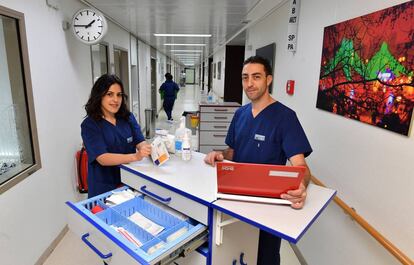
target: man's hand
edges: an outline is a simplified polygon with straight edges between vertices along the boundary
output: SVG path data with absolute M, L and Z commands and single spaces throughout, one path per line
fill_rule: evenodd
M 210 165 L 215 166 L 215 162 L 218 161 L 223 161 L 224 159 L 223 153 L 214 151 L 212 151 L 205 156 L 204 161 L 205 163 Z
M 281 198 L 284 199 L 288 200 L 292 202 L 291 207 L 296 209 L 300 209 L 303 208 L 306 198 L 307 195 L 306 188 L 303 182 L 302 181 L 298 189 L 294 190 L 287 191 L 287 193 L 283 194 L 281 194 Z

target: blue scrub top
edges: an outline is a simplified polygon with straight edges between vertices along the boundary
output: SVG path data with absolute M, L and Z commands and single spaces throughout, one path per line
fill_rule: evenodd
M 121 119 L 117 119 L 116 125 L 114 125 L 104 119 L 97 121 L 89 117 L 85 118 L 81 125 L 81 134 L 88 156 L 88 196 L 89 198 L 117 188 L 120 183 L 120 170 L 118 166 L 103 166 L 98 163 L 96 158 L 105 153 L 115 153 L 124 154 L 135 153 L 137 144 L 145 140 L 141 132 L 141 129 L 132 113 L 131 113 L 127 120 Z
M 179 90 L 179 88 L 177 84 L 172 80 L 166 80 L 161 86 L 159 90 L 164 92 L 164 98 L 176 98 L 176 95 Z
M 252 107 L 250 103 L 238 109 L 233 118 L 229 128 L 225 143 L 234 150 L 233 161 L 238 162 L 268 164 L 285 165 L 288 158 L 298 154 L 304 154 L 305 158 L 313 151 L 303 129 L 294 111 L 279 102 L 274 102 L 264 109 L 254 118 L 252 114 Z

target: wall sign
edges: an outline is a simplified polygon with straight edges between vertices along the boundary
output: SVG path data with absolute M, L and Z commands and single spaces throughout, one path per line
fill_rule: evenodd
M 296 52 L 297 35 L 298 21 L 299 10 L 300 0 L 292 0 L 291 3 L 289 18 L 288 25 L 287 46 L 287 50 L 291 52 Z

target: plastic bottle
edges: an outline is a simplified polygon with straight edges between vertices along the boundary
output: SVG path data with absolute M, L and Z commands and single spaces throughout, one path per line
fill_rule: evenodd
M 208 97 L 206 92 L 205 90 L 201 90 L 200 93 L 200 101 L 205 103 L 206 102 L 208 101 L 207 97 Z
M 176 129 L 175 136 L 175 153 L 179 156 L 181 156 L 182 144 L 185 132 L 185 118 L 183 115 L 180 120 L 180 124 L 178 129 Z
M 208 93 L 207 97 L 207 101 L 208 103 L 212 103 L 213 101 L 213 93 L 211 89 Z
M 183 161 L 187 161 L 191 160 L 191 139 L 190 141 L 191 130 L 187 129 L 186 128 L 185 133 L 183 138 L 181 156 Z

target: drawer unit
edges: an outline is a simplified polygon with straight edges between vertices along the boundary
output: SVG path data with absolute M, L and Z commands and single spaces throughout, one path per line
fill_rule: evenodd
M 234 113 L 200 113 L 200 122 L 210 122 L 219 123 L 224 122 L 226 123 L 231 121 L 233 117 Z
M 200 131 L 200 144 L 201 146 L 208 145 L 225 145 L 225 140 L 227 133 L 227 131 Z
M 221 105 L 217 104 L 211 105 L 200 105 L 200 112 L 209 113 L 207 112 L 222 113 L 233 113 L 238 109 L 239 105 L 238 103 L 235 103 L 227 102 L 232 105 Z M 227 104 L 227 103 L 223 103 L 223 104 Z
M 69 207 L 68 214 L 68 220 L 69 228 L 82 239 L 86 245 L 92 249 L 98 256 L 112 265 L 117 264 L 121 265 L 132 264 L 167 264 L 175 260 L 188 255 L 207 241 L 208 234 L 207 227 L 190 218 L 179 218 L 173 215 L 144 199 L 145 195 L 140 195 L 124 202 L 110 207 L 105 204 L 105 200 L 114 193 L 128 188 L 122 187 L 112 192 L 108 192 L 90 199 L 78 203 L 66 202 Z M 139 213 L 164 228 L 158 234 L 152 234 L 128 218 L 135 213 Z M 99 205 L 103 210 L 95 214 L 90 210 Z M 126 232 L 121 233 L 117 231 L 117 227 L 122 227 Z M 134 244 L 137 240 L 141 243 Z
M 200 123 L 200 131 L 225 131 L 227 132 L 230 125 L 230 123 L 220 123 L 202 122 L 204 123 Z
M 208 207 L 202 204 L 190 199 L 183 196 L 146 179 L 140 177 L 126 170 L 121 170 L 121 176 L 122 182 L 137 190 L 142 193 L 147 195 L 152 198 L 162 203 L 167 206 L 185 214 L 190 217 L 205 225 L 208 225 Z
M 212 151 L 222 151 L 226 149 L 228 147 L 225 145 L 216 145 L 218 146 L 210 145 L 202 145 L 200 150 L 198 151 L 205 154 L 206 154 Z
M 213 151 L 223 150 L 227 148 L 225 144 L 225 138 L 232 119 L 236 111 L 240 106 L 240 104 L 233 102 L 226 102 L 219 104 L 200 104 L 199 146 L 199 151 L 202 153 L 207 153 Z

